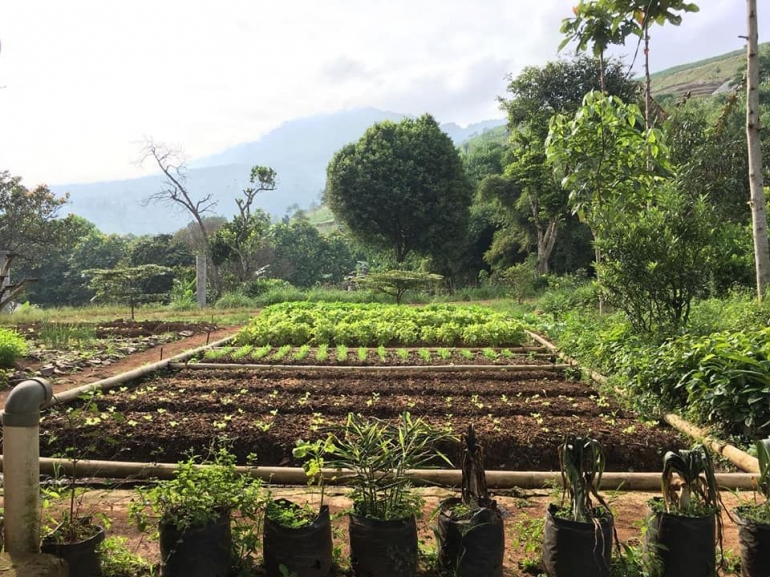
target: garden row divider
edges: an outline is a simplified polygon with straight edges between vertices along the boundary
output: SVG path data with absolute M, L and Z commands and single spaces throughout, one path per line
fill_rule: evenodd
M 736 447 L 726 442 L 711 436 L 708 432 L 673 413 L 665 413 L 662 418 L 670 426 L 702 443 L 715 453 L 725 458 L 742 470 L 748 473 L 759 474 L 760 472 L 758 459 L 750 455 Z M 557 347 L 538 334 L 528 331 L 528 335 L 537 342 L 548 348 L 571 366 L 579 366 L 577 361 L 559 351 Z M 607 378 L 603 375 L 592 370 L 583 369 L 593 381 L 603 385 L 607 385 Z M 615 392 L 622 397 L 627 397 L 628 393 L 622 389 L 615 387 Z
M 361 365 L 332 365 L 270 364 L 210 363 L 185 363 L 175 362 L 168 365 L 172 369 L 193 369 L 206 370 L 219 369 L 270 370 L 280 369 L 330 371 L 352 371 L 389 372 L 407 371 L 420 372 L 458 372 L 472 370 L 478 371 L 497 370 L 514 372 L 535 371 L 562 371 L 573 366 L 568 364 L 520 365 L 477 365 L 417 365 L 413 366 L 403 365 L 395 366 L 375 365 L 371 366 Z
M 40 471 L 44 474 L 76 474 L 81 478 L 128 479 L 136 481 L 174 478 L 178 465 L 169 463 L 140 463 L 94 460 L 76 460 L 40 457 Z M 557 471 L 550 472 L 530 471 L 486 471 L 488 487 L 500 490 L 517 488 L 524 489 L 550 489 L 561 484 L 561 473 Z M 600 488 L 606 490 L 651 491 L 660 490 L 660 472 L 604 472 Z M 237 471 L 276 485 L 305 485 L 307 480 L 305 471 L 299 467 L 258 467 L 238 466 Z M 462 472 L 458 469 L 422 469 L 406 471 L 406 476 L 416 486 L 460 487 Z M 717 482 L 723 489 L 751 489 L 753 485 L 753 475 L 746 473 L 717 473 Z M 323 469 L 324 481 L 330 485 L 343 485 L 352 472 L 338 469 Z M 2 463 L 0 455 L 0 471 Z
M 77 400 L 81 395 L 97 389 L 108 390 L 164 369 L 175 363 L 183 362 L 209 349 L 227 344 L 236 336 L 232 335 L 223 339 L 144 366 L 121 374 L 67 390 L 54 395 L 54 403 L 65 404 Z

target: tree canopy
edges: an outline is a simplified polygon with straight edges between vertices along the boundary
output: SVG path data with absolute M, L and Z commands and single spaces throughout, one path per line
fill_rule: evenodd
M 327 169 L 326 200 L 336 217 L 348 227 L 354 237 L 368 245 L 391 252 L 396 263 L 402 263 L 411 252 L 427 256 L 454 249 L 464 237 L 468 221 L 472 194 L 458 152 L 448 135 L 442 132 L 434 118 L 427 114 L 417 119 L 406 119 L 398 123 L 388 121 L 372 125 L 357 143 L 347 145 L 335 154 Z

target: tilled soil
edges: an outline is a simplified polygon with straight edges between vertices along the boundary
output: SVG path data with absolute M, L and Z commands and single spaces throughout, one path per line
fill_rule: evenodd
M 110 391 L 83 417 L 89 424 L 75 431 L 71 429 L 72 415 L 49 413 L 42 424 L 41 455 L 63 454 L 77 437 L 79 457 L 144 462 L 177 462 L 192 450 L 199 454 L 216 438 L 227 437 L 241 462 L 250 454 L 256 454 L 260 465 L 297 465 L 291 453 L 297 439 L 311 440 L 344 423 L 349 411 L 379 418 L 392 418 L 407 410 L 459 436 L 472 422 L 486 447 L 485 464 L 488 469 L 529 470 L 558 470 L 557 447 L 567 433 L 595 436 L 605 444 L 608 471 L 658 471 L 664 451 L 685 446 L 674 430 L 657 424 L 644 424 L 634 415 L 581 382 L 566 380 L 560 373 L 536 369 L 524 372 L 474 371 L 434 374 L 406 370 L 383 374 L 337 371 L 322 373 L 299 369 L 285 370 L 186 370 L 146 380 L 138 386 Z M 455 448 L 446 446 L 445 450 L 458 462 Z

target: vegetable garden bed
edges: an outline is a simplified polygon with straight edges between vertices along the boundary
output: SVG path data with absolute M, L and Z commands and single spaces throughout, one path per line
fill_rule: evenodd
M 94 400 L 94 408 L 79 415 L 84 436 L 95 431 L 80 458 L 172 462 L 182 459 L 190 449 L 199 453 L 219 436 L 229 438 L 239 459 L 245 462 L 248 455 L 256 453 L 260 465 L 297 465 L 291 453 L 297 439 L 319 438 L 331 426 L 342 424 L 350 411 L 390 419 L 407 410 L 459 435 L 472 421 L 486 445 L 486 468 L 517 470 L 558 470 L 555 448 L 566 434 L 577 430 L 600 439 L 606 446 L 608 471 L 659 471 L 662 452 L 684 445 L 670 428 L 647 425 L 609 399 L 602 398 L 585 383 L 568 380 L 562 374 L 534 369 L 530 371 L 512 373 L 478 370 L 436 375 L 417 374 L 408 370 L 385 374 L 317 373 L 300 369 L 251 371 L 241 370 L 187 370 L 147 380 L 134 387 L 111 391 Z M 71 424 L 71 416 L 53 412 L 45 416 L 42 425 L 41 454 L 51 456 L 65 452 L 63 429 Z
M 200 361 L 205 363 L 270 364 L 294 365 L 375 366 L 470 365 L 548 365 L 556 360 L 554 355 L 541 348 L 532 347 L 527 349 L 522 347 L 500 348 L 488 347 L 480 348 L 426 347 L 415 349 L 377 347 L 379 348 L 337 346 L 333 347 L 322 345 L 317 347 L 284 345 L 280 347 L 243 345 L 239 347 L 221 347 L 210 350 L 200 357 Z

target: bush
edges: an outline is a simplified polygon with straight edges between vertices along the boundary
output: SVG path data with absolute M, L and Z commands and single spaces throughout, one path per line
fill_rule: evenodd
M 243 294 L 235 293 L 229 293 L 221 297 L 215 304 L 215 308 L 222 309 L 254 308 L 256 308 L 255 305 L 254 300 Z
M 286 289 L 292 287 L 291 283 L 282 279 L 264 278 L 251 281 L 244 284 L 243 290 L 243 294 L 249 297 L 254 298 L 264 294 L 272 290 Z
M 27 344 L 23 337 L 13 330 L 5 328 L 0 328 L 0 367 L 7 368 L 12 368 L 18 359 L 27 354 L 28 348 Z
M 595 244 L 601 250 L 603 257 L 598 267 L 601 284 L 606 294 L 608 303 L 624 311 L 636 330 L 649 333 L 672 334 L 687 324 L 693 298 L 704 293 L 707 283 L 709 266 L 713 260 L 711 246 L 713 208 L 703 199 L 691 199 L 675 189 L 666 187 L 661 190 L 656 203 L 642 211 L 630 212 L 619 215 L 613 225 L 604 227 Z

